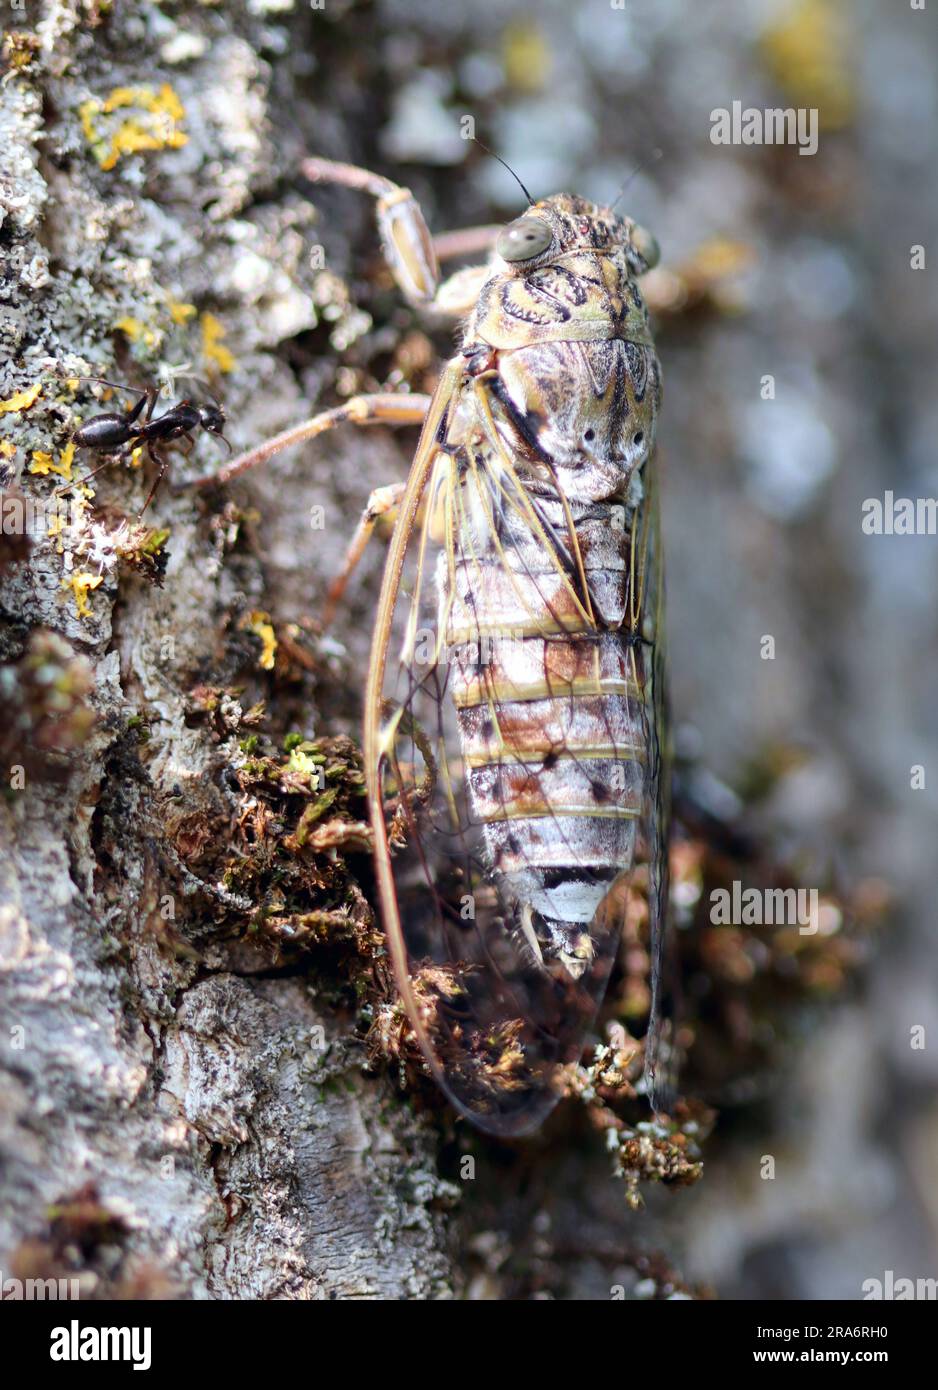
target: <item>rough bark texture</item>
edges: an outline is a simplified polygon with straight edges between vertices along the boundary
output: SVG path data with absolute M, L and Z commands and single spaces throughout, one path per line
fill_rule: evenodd
M 204 880 L 198 867 L 198 838 L 233 820 L 239 803 L 223 774 L 238 752 L 235 724 L 194 718 L 190 690 L 200 682 L 252 686 L 255 700 L 268 695 L 258 640 L 237 625 L 256 605 L 301 618 L 344 540 L 334 500 L 353 471 L 363 480 L 362 443 L 342 440 L 320 479 L 333 524 L 313 561 L 307 497 L 276 484 L 284 523 L 265 531 L 264 551 L 280 560 L 265 577 L 257 543 L 236 543 L 233 565 L 222 561 L 230 538 L 189 496 L 158 495 L 152 522 L 171 531 L 164 587 L 108 564 L 81 618 L 67 577 L 98 570 L 82 549 L 90 534 L 83 522 L 60 543 L 36 536 L 27 564 L 14 563 L 2 592 L 8 712 L 18 727 L 4 742 L 10 768 L 24 766 L 25 783 L 2 802 L 4 1061 L 0 1265 L 8 1274 L 73 1272 L 76 1241 L 83 1248 L 83 1292 L 157 1289 L 185 1296 L 439 1297 L 452 1286 L 441 1213 L 453 1192 L 436 1174 L 435 1137 L 392 1100 L 390 1080 L 362 1078 L 363 1049 L 304 972 L 292 979 L 270 954 L 229 951 L 230 930 L 202 922 L 231 908 L 243 927 L 259 904 Z M 314 214 L 300 196 L 279 186 L 303 138 L 281 153 L 270 118 L 271 70 L 263 60 L 264 22 L 233 9 L 172 19 L 151 5 L 124 5 L 116 15 L 68 3 L 22 19 L 41 44 L 3 89 L 3 397 L 43 379 L 39 402 L 14 416 L 16 455 L 4 462 L 31 495 L 46 495 L 61 478 L 30 475 L 36 451 L 60 457 L 68 437 L 70 391 L 52 374 L 94 372 L 140 381 L 162 359 L 222 379 L 194 329 L 167 343 L 167 299 L 216 310 L 239 345 L 238 387 L 225 392 L 235 440 L 302 413 L 301 393 L 263 349 L 315 323 L 304 229 Z M 179 148 L 121 156 L 111 171 L 97 167 L 78 110 L 122 87 L 174 82 L 185 111 Z M 145 482 L 117 474 L 96 499 L 116 499 L 110 529 L 141 506 Z M 311 734 L 319 725 L 309 674 L 292 688 L 287 726 Z M 154 130 L 142 97 L 103 123 L 113 133 L 125 115 Z M 26 669 L 34 659 L 39 671 L 33 704 L 23 695 Z M 49 678 L 69 707 L 60 720 L 49 708 Z M 79 1239 L 68 1223 L 87 1222 L 91 1234 Z M 366 633 L 348 643 L 361 662 Z
M 765 792 L 751 822 L 802 864 L 835 832 L 847 882 L 893 864 L 926 925 L 933 907 L 933 836 L 907 775 L 933 749 L 934 585 L 897 550 L 861 537 L 858 505 L 867 496 L 932 465 L 933 318 L 907 257 L 933 219 L 931 184 L 916 171 L 934 143 L 922 38 L 861 5 L 867 52 L 889 39 L 893 61 L 864 67 L 836 30 L 838 5 L 545 5 L 533 23 L 522 3 L 441 7 L 437 0 L 324 5 L 26 0 L 11 14 L 0 103 L 0 431 L 4 498 L 48 498 L 67 472 L 70 430 L 104 405 L 70 381 L 84 372 L 138 381 L 189 363 L 224 401 L 236 450 L 362 388 L 427 385 L 448 334 L 424 334 L 381 275 L 367 198 L 302 186 L 295 169 L 308 150 L 399 173 L 418 193 L 435 230 L 517 215 L 514 185 L 458 136 L 464 112 L 536 190 L 607 195 L 656 144 L 666 157 L 628 193 L 677 267 L 709 236 L 731 235 L 756 251 L 758 267 L 744 287 L 711 297 L 684 278 L 693 313 L 663 324 L 665 505 L 676 709 L 710 766 L 739 787 Z M 370 488 L 404 476 L 407 441 L 351 431 L 279 459 L 223 496 L 161 490 L 142 529 L 133 529 L 149 480 L 120 466 L 97 480 L 96 511 L 58 535 L 4 536 L 0 637 L 4 798 L 0 804 L 0 1268 L 6 1276 L 76 1274 L 87 1296 L 356 1297 L 663 1296 L 685 1288 L 645 1247 L 665 1246 L 691 1277 L 746 1296 L 859 1296 L 858 1273 L 933 1274 L 934 1052 L 908 1052 L 909 1026 L 934 1022 L 934 998 L 921 989 L 929 929 L 914 929 L 878 968 L 873 1001 L 855 1000 L 793 1065 L 724 1085 L 725 1121 L 701 1186 L 628 1211 L 595 1132 L 568 1107 L 539 1139 L 510 1150 L 465 1134 L 418 1085 L 381 1061 L 369 1072 L 363 1038 L 388 985 L 373 918 L 354 738 L 381 546 L 367 559 L 332 640 L 317 640 L 320 599 Z M 827 112 L 820 154 L 710 145 L 709 109 L 750 93 L 757 105 L 815 104 Z M 776 1013 L 755 1023 L 735 993 L 711 1070 L 781 1034 Z M 792 972 L 768 981 L 761 942 L 724 961 L 727 991 L 751 976 L 783 993 Z M 712 1002 L 720 969 L 698 957 L 688 981 Z M 220 451 L 204 437 L 177 479 L 209 471 Z M 845 971 L 825 957 L 807 993 L 833 992 Z M 328 768 L 324 804 L 309 790 L 309 765 Z M 776 1182 L 759 1181 L 766 1152 L 779 1160 Z M 779 660 L 761 660 L 763 634 L 775 634 Z M 759 395 L 764 373 L 778 379 L 778 401 Z

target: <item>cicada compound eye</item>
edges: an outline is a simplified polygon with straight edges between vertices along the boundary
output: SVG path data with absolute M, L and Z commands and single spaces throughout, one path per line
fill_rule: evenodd
M 631 235 L 631 247 L 644 264 L 645 268 L 650 270 L 658 264 L 660 257 L 660 249 L 656 239 L 649 231 L 635 223 Z
M 533 259 L 548 249 L 553 238 L 553 233 L 549 224 L 538 217 L 525 216 L 505 226 L 499 234 L 496 243 L 496 251 L 506 262 L 519 262 Z

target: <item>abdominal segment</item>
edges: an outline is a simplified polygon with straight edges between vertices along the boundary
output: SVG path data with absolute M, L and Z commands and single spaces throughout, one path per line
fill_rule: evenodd
M 477 534 L 472 562 L 462 558 L 441 585 L 441 605 L 450 657 L 448 688 L 456 709 L 471 818 L 481 826 L 489 874 L 499 893 L 508 929 L 524 940 L 535 961 L 578 981 L 593 961 L 610 886 L 633 866 L 637 823 L 642 814 L 646 738 L 642 704 L 641 665 L 626 629 L 606 627 L 595 610 L 588 619 L 553 561 L 531 557 L 519 576 L 489 547 L 481 551 Z M 620 622 L 628 582 L 622 554 L 628 552 L 629 534 L 620 532 L 619 544 L 590 575 L 590 588 L 607 594 Z

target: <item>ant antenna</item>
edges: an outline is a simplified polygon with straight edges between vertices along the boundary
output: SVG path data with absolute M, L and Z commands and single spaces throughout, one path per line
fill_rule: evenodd
M 632 181 L 642 170 L 662 157 L 663 149 L 657 148 L 635 166 L 629 174 L 621 187 L 614 200 L 609 206 L 610 212 L 614 209 L 623 196 Z
M 488 154 L 499 162 L 512 176 L 518 184 L 528 201 L 528 206 L 533 205 L 534 200 L 520 178 L 506 161 L 497 154 L 476 137 L 469 137 Z

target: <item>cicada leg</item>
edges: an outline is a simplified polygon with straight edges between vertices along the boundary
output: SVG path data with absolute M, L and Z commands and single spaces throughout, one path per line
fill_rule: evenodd
M 406 483 L 394 483 L 374 490 L 370 495 L 361 518 L 346 551 L 342 567 L 329 586 L 323 607 L 321 620 L 324 631 L 331 625 L 348 583 L 365 551 L 379 521 L 385 519 L 396 522 L 399 503 L 406 489 Z
M 344 423 L 359 425 L 407 425 L 422 424 L 431 403 L 431 397 L 417 394 L 355 396 L 342 406 L 323 412 L 235 458 L 215 473 L 195 480 L 193 486 L 207 486 L 223 483 L 265 461 L 285 448 L 315 437 Z M 398 483 L 376 489 L 372 492 L 346 553 L 342 567 L 328 589 L 322 616 L 323 628 L 330 625 L 349 581 L 363 554 L 378 522 L 383 518 L 394 518 L 398 501 L 404 490 L 404 484 Z
M 451 316 L 463 316 L 476 301 L 487 268 L 478 266 L 461 270 L 440 284 L 439 260 L 473 255 L 490 250 L 499 229 L 492 226 L 474 227 L 433 239 L 417 200 L 409 190 L 357 166 L 311 157 L 302 164 L 302 172 L 313 182 L 331 182 L 366 192 L 377 199 L 377 217 L 385 255 L 397 285 L 410 302 Z M 432 401 L 426 395 L 377 394 L 354 397 L 343 405 L 318 414 L 233 459 L 216 472 L 194 480 L 190 486 L 206 487 L 227 482 L 284 450 L 345 423 L 403 425 L 423 423 Z M 323 613 L 323 626 L 330 624 L 346 587 L 380 519 L 393 516 L 404 486 L 393 485 L 373 491 L 347 550 L 341 570 L 329 587 Z
M 432 302 L 440 283 L 439 264 L 431 236 L 419 204 L 410 191 L 381 176 L 351 165 L 313 157 L 304 161 L 301 166 L 302 173 L 312 182 L 330 182 L 362 190 L 377 199 L 377 219 L 386 258 L 398 286 L 409 301 L 418 305 Z
M 367 170 L 348 164 L 312 157 L 302 162 L 301 171 L 312 183 L 329 182 L 360 190 L 376 198 L 378 226 L 386 261 L 401 292 L 413 305 L 460 317 L 472 306 L 478 293 L 480 270 L 460 271 L 441 284 L 439 264 L 441 260 L 474 255 L 490 250 L 500 229 L 492 226 L 475 227 L 432 237 L 419 204 L 411 191 Z
M 454 272 L 439 286 L 432 305 L 434 311 L 450 316 L 461 318 L 468 314 L 477 303 L 484 281 L 492 274 L 489 265 L 484 263 L 468 266 Z M 473 257 L 480 254 L 487 255 L 493 249 L 500 227 L 486 224 L 442 234 L 432 239 L 439 261 Z
M 321 619 L 323 630 L 331 625 L 348 583 L 364 553 L 378 523 L 382 521 L 396 525 L 401 502 L 407 490 L 407 482 L 396 482 L 373 490 L 346 551 L 342 566 L 328 588 Z M 429 510 L 431 534 L 438 535 L 442 522 L 440 512 L 444 504 L 440 498 Z M 427 514 L 424 500 L 422 500 L 419 513 L 420 518 Z
M 432 308 L 448 315 L 462 316 L 474 305 L 487 268 L 473 267 L 459 271 L 440 284 L 439 259 L 472 255 L 490 249 L 499 229 L 493 226 L 473 227 L 432 239 L 419 204 L 411 192 L 388 179 L 353 165 L 312 157 L 302 162 L 302 172 L 313 182 L 330 182 L 361 190 L 376 198 L 378 224 L 388 264 L 401 291 L 411 302 Z M 431 399 L 423 395 L 374 395 L 355 397 L 342 406 L 325 411 L 233 459 L 215 473 L 193 481 L 193 487 L 225 483 L 291 445 L 298 444 L 340 424 L 421 424 Z
M 409 425 L 422 424 L 432 398 L 423 394 L 396 393 L 355 396 L 342 405 L 320 413 L 236 457 L 215 472 L 192 481 L 188 486 L 205 487 L 222 484 L 264 462 L 284 449 L 303 442 L 346 423 L 358 425 Z
M 496 239 L 502 229 L 501 225 L 489 224 L 460 229 L 438 235 L 433 238 L 434 247 L 439 261 L 467 258 L 482 254 L 487 255 L 494 247 Z

